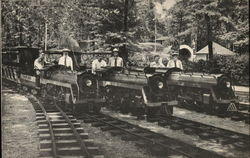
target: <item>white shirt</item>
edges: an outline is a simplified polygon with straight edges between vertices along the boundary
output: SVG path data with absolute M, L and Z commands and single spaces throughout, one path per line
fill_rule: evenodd
M 43 69 L 44 65 L 43 62 L 39 61 L 41 59 L 37 58 L 34 62 L 34 69 L 40 70 Z
M 161 63 L 156 63 L 155 61 L 150 63 L 150 67 L 165 67 L 165 65 Z
M 114 67 L 123 67 L 123 59 L 120 57 L 111 57 L 109 60 L 109 64 L 107 65 Z
M 167 68 L 171 68 L 176 67 L 181 69 L 182 71 L 183 69 L 182 62 L 179 60 L 173 61 L 175 60 L 170 60 L 167 65 Z
M 59 60 L 58 64 L 61 65 L 65 65 L 66 67 L 70 67 L 73 72 L 73 62 L 71 57 L 63 55 L 63 56 L 59 58 Z
M 94 59 L 96 60 L 93 60 L 92 65 L 92 73 L 96 73 L 94 72 L 102 67 L 106 67 L 107 65 L 105 61 L 103 60 L 102 59 L 100 63 L 98 59 Z

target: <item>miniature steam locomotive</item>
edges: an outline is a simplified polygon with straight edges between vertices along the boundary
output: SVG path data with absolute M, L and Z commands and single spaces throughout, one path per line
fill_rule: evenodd
M 177 105 L 182 105 L 185 107 L 197 109 L 208 112 L 217 113 L 231 111 L 238 111 L 239 102 L 234 93 L 231 80 L 227 76 L 220 74 L 185 73 L 183 73 L 179 68 L 151 68 L 147 67 L 143 69 L 137 68 L 130 69 L 118 68 L 105 68 L 101 71 L 98 72 L 100 85 L 103 89 L 103 93 L 108 103 L 114 106 L 119 106 L 121 110 L 127 112 L 128 110 L 134 112 L 145 111 L 145 114 L 152 116 L 163 113 L 166 115 L 172 114 L 173 106 Z
M 170 91 L 176 93 L 178 100 L 179 104 L 185 107 L 191 108 L 203 111 L 214 113 L 214 112 L 219 113 L 229 111 L 237 111 L 239 106 L 239 102 L 235 95 L 232 87 L 232 83 L 231 79 L 226 76 L 222 74 L 212 74 L 192 73 L 174 72 L 166 78 L 166 83 L 168 86 Z
M 121 111 L 125 113 L 130 112 L 136 115 L 145 115 L 152 117 L 159 115 L 172 115 L 173 111 L 173 106 L 177 104 L 176 97 L 173 93 L 169 92 L 168 88 L 166 85 L 165 79 L 173 70 L 180 71 L 179 69 L 165 69 L 157 70 L 153 68 L 137 68 L 127 69 L 120 67 L 106 67 L 96 73 L 98 74 L 100 87 L 102 87 L 102 95 L 105 96 L 108 105 L 112 105 L 114 107 L 119 107 Z
M 32 93 L 39 93 L 46 98 L 50 98 L 57 102 L 59 102 L 63 105 L 67 106 L 72 109 L 78 108 L 83 109 L 89 111 L 99 112 L 104 101 L 99 95 L 99 90 L 97 82 L 97 78 L 92 74 L 82 67 L 78 66 L 77 53 L 75 52 L 68 53 L 73 60 L 73 64 L 76 71 L 68 71 L 65 66 L 61 65 L 47 65 L 45 69 L 40 71 L 42 72 L 39 77 L 35 75 L 34 66 L 34 60 L 39 56 L 39 52 L 37 48 L 19 47 L 14 47 L 16 48 L 3 49 L 3 58 L 2 77 L 4 81 L 8 81 L 16 84 L 20 86 L 25 90 L 31 90 Z M 63 53 L 59 51 L 55 51 L 53 52 L 45 52 L 51 55 L 59 55 L 59 56 Z
M 151 117 L 159 115 L 172 115 L 173 111 L 173 106 L 181 104 L 186 107 L 192 107 L 208 111 L 216 112 L 237 111 L 239 102 L 234 93 L 231 80 L 227 76 L 220 74 L 184 73 L 179 68 L 139 68 L 105 67 L 95 73 L 97 74 L 92 74 L 90 70 L 85 67 L 79 65 L 82 53 L 70 52 L 69 55 L 73 60 L 73 64 L 75 71 L 68 71 L 64 66 L 55 64 L 49 65 L 43 70 L 39 79 L 35 74 L 33 64 L 39 53 L 37 48 L 19 47 L 3 49 L 3 56 L 2 77 L 4 81 L 8 81 L 19 85 L 25 90 L 29 89 L 34 93 L 39 93 L 45 97 L 50 97 L 55 101 L 75 109 L 77 107 L 83 108 L 87 111 L 92 111 L 99 112 L 102 105 L 110 106 L 114 108 L 119 108 L 123 113 L 131 112 L 136 115 L 147 115 Z M 59 56 L 63 53 L 60 51 L 55 51 L 51 52 L 45 52 L 49 55 Z

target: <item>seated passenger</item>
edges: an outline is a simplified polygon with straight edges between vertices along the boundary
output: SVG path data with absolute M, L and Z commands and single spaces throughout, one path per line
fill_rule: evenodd
M 99 56 L 98 54 L 97 59 L 93 60 L 92 65 L 92 73 L 94 74 L 97 72 L 95 71 L 102 68 L 100 67 L 106 67 L 107 65 L 105 61 L 104 59 L 103 61 L 103 58 L 100 54 Z
M 36 70 L 40 70 L 44 68 L 45 60 L 45 54 L 44 53 L 40 53 L 39 57 L 34 61 L 34 69 Z
M 150 63 L 150 67 L 157 67 L 155 68 L 160 67 L 165 67 L 165 65 L 161 62 L 160 57 L 159 55 L 155 55 L 154 57 L 154 61 Z
M 172 68 L 176 67 L 181 69 L 182 71 L 183 69 L 182 63 L 178 58 L 178 53 L 172 53 L 172 59 L 168 61 L 167 68 Z
M 68 49 L 64 49 L 62 50 L 63 52 L 63 57 L 62 55 L 59 59 L 58 65 L 63 65 L 67 67 L 71 67 L 70 68 L 73 72 L 73 63 L 72 58 L 68 56 L 68 52 L 70 52 L 70 50 Z
M 115 67 L 123 67 L 124 63 L 123 65 L 123 59 L 122 58 L 118 56 L 118 50 L 116 47 L 113 51 L 113 57 L 109 58 L 109 61 L 108 66 Z
M 40 71 L 44 69 L 45 59 L 45 54 L 43 53 L 40 52 L 42 51 L 39 51 L 40 53 L 39 57 L 34 61 L 34 65 L 36 80 L 36 86 L 40 86 L 40 76 L 42 72 Z

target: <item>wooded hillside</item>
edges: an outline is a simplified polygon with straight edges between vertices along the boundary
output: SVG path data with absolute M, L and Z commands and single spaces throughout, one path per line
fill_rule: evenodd
M 211 26 L 212 34 L 212 40 L 217 42 L 231 49 L 238 53 L 244 54 L 249 52 L 249 0 L 177 0 L 174 6 L 167 10 L 163 10 L 165 17 L 159 19 L 155 13 L 155 4 L 166 5 L 168 0 L 111 0 L 107 1 L 101 0 L 4 0 L 2 3 L 2 36 L 3 46 L 29 45 L 30 46 L 44 46 L 45 24 L 47 22 L 48 48 L 58 48 L 67 46 L 78 51 L 80 43 L 90 43 L 87 48 L 91 50 L 95 49 L 108 50 L 112 46 L 118 46 L 123 51 L 127 51 L 131 52 L 131 47 L 135 47 L 138 42 L 145 42 L 154 41 L 155 37 L 155 24 L 157 27 L 157 37 L 167 36 L 169 38 L 163 44 L 165 46 L 172 45 L 175 41 L 179 44 L 185 44 L 193 46 L 199 49 L 207 44 L 207 28 L 208 22 Z

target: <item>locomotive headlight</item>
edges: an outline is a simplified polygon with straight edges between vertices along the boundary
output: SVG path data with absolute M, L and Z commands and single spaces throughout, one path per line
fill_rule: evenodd
M 231 86 L 231 82 L 227 81 L 225 84 L 227 88 L 230 88 Z
M 85 81 L 85 83 L 89 88 L 92 84 L 92 81 L 88 79 Z
M 165 86 L 164 85 L 163 82 L 158 82 L 158 88 L 161 89 Z

